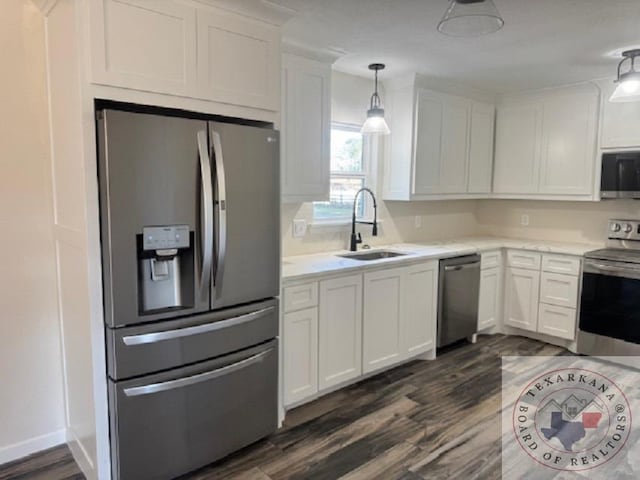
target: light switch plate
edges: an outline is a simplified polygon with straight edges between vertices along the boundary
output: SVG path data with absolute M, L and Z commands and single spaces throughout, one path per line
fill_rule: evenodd
M 416 215 L 414 218 L 414 227 L 417 229 L 421 228 L 422 224 L 422 218 L 420 215 Z
M 301 238 L 305 236 L 306 235 L 307 227 L 306 221 L 303 219 L 294 219 L 293 222 L 293 230 L 292 228 L 294 238 Z
M 524 226 L 529 226 L 530 218 L 529 220 L 529 215 L 525 214 L 524 213 L 521 217 L 521 225 Z

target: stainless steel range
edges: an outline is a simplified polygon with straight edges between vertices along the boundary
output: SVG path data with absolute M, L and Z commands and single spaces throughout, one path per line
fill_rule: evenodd
M 584 354 L 605 356 L 620 355 L 640 355 L 640 220 L 611 220 L 609 223 L 607 248 L 585 253 L 577 352 Z

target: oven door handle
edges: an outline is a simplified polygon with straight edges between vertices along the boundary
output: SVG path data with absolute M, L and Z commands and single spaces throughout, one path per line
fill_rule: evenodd
M 274 311 L 276 307 L 268 307 L 253 312 L 234 317 L 205 324 L 165 331 L 127 336 L 122 337 L 123 343 L 128 346 L 155 343 L 162 341 L 176 339 L 210 332 L 246 323 L 266 316 Z
M 617 264 L 613 265 L 586 260 L 584 266 L 584 271 L 587 273 L 601 273 L 605 272 L 619 277 L 640 279 L 640 267 L 630 266 Z
M 178 379 L 135 387 L 125 388 L 123 391 L 125 395 L 129 397 L 145 395 L 186 387 L 214 379 L 234 372 L 245 368 L 251 365 L 262 361 L 264 357 L 275 349 L 271 348 L 232 364 L 217 369 Z

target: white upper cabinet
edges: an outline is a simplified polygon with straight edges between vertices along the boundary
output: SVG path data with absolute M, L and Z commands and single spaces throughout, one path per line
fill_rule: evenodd
M 282 182 L 281 186 L 283 201 L 302 202 L 327 200 L 329 192 L 331 99 L 331 65 L 291 54 L 284 54 L 282 61 L 282 139 L 281 164 Z
M 91 5 L 92 79 L 94 83 L 186 96 L 194 96 L 196 89 L 196 7 L 171 0 L 91 0 Z
M 385 154 L 383 198 L 390 200 L 419 200 L 465 198 L 484 198 L 491 190 L 491 181 L 493 157 L 494 111 L 493 105 L 481 103 L 462 97 L 420 88 L 412 85 L 390 90 L 386 95 L 386 106 L 389 118 L 391 133 Z
M 599 96 L 595 88 L 582 92 L 578 92 L 547 99 L 544 104 L 542 154 L 541 156 L 539 192 L 545 194 L 574 195 L 590 195 L 593 191 L 596 155 L 597 117 Z
M 549 90 L 524 97 L 507 99 L 498 106 L 496 129 L 494 192 L 497 196 L 505 196 L 519 198 L 545 198 L 590 200 L 594 198 L 594 178 L 597 155 L 596 143 L 598 119 L 599 90 L 594 85 L 586 84 L 566 88 Z
M 276 111 L 279 107 L 280 32 L 277 27 L 240 16 L 215 10 L 198 9 L 197 17 L 198 75 L 198 96 L 216 101 Z
M 616 86 L 612 80 L 607 80 L 600 83 L 602 90 L 601 145 L 602 149 L 615 148 L 636 148 L 640 147 L 640 130 L 638 126 L 640 123 L 640 102 L 631 102 L 613 103 L 608 101 Z
M 494 183 L 494 193 L 515 194 L 526 194 L 535 193 L 537 189 L 542 134 L 541 129 L 542 114 L 540 105 L 529 103 L 514 103 L 497 107 Z
M 469 157 L 468 192 L 471 193 L 486 194 L 490 193 L 492 189 L 494 144 L 495 107 L 488 104 L 473 102 L 471 111 Z
M 280 80 L 280 31 L 278 26 L 229 11 L 193 2 L 173 0 L 90 0 L 91 79 L 93 83 L 151 92 L 208 100 L 226 104 L 271 111 L 279 110 Z

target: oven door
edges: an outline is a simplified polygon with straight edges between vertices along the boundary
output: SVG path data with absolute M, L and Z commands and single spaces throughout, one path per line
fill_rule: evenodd
M 263 345 L 205 362 L 131 380 L 116 382 L 109 380 L 109 395 L 112 408 L 110 416 L 114 478 L 120 480 L 170 479 L 206 465 L 275 431 L 277 427 L 277 399 L 278 367 L 277 339 Z
M 629 263 L 589 259 L 584 262 L 580 317 L 580 331 L 617 339 L 631 343 L 640 344 L 640 265 Z

